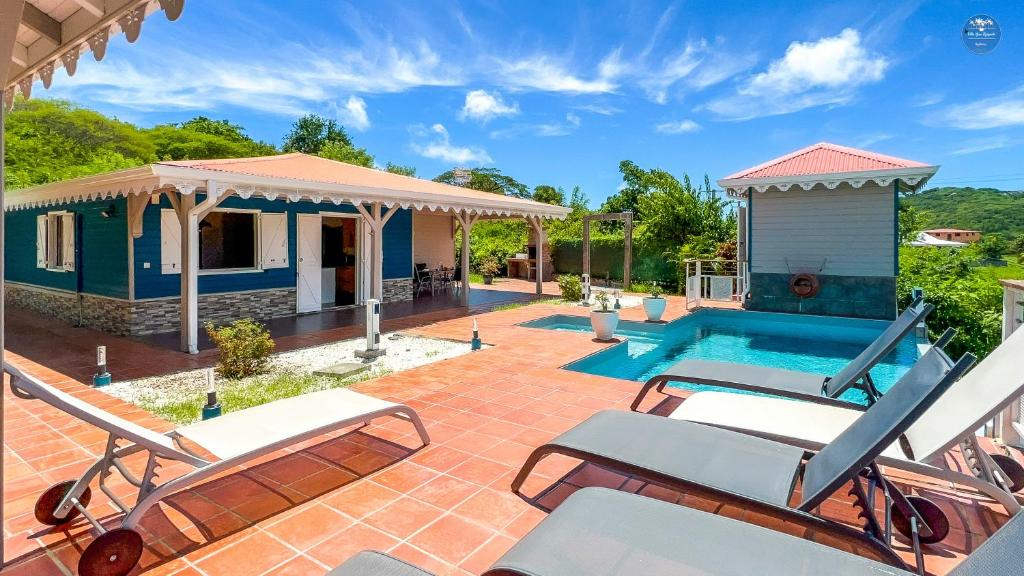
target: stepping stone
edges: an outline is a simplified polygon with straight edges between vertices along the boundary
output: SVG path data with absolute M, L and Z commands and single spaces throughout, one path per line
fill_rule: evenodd
M 327 376 L 342 379 L 365 371 L 370 368 L 370 364 L 347 362 L 343 362 L 312 372 L 317 375 Z

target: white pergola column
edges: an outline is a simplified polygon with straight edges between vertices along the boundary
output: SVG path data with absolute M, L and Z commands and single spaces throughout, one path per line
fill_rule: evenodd
M 198 354 L 198 281 L 199 259 L 199 223 L 206 215 L 220 204 L 227 195 L 220 192 L 216 181 L 207 181 L 207 195 L 203 202 L 196 204 L 195 194 L 182 194 L 175 200 L 172 193 L 168 194 L 177 212 L 181 228 L 181 273 L 180 318 L 181 351 L 191 354 Z
M 13 0 L 0 3 L 0 81 L 0 117 L 0 364 L 4 363 L 4 348 L 5 344 L 4 331 L 5 296 L 4 291 L 4 243 L 5 234 L 4 223 L 5 216 L 4 159 L 4 125 L 6 109 L 4 90 L 7 80 L 19 25 L 21 21 L 24 4 L 24 0 Z M 0 522 L 4 517 L 4 492 L 3 470 L 4 458 L 0 451 Z M 0 447 L 4 446 L 4 395 L 0 392 Z M 4 545 L 0 537 L 0 569 L 4 564 Z M 4 383 L 0 379 L 0 387 Z
M 356 203 L 355 206 L 369 228 L 371 239 L 371 298 L 381 301 L 383 300 L 383 228 L 391 218 L 400 208 L 396 205 L 385 211 L 381 202 L 372 202 L 368 208 L 360 203 Z
M 471 215 L 466 211 L 456 213 L 456 218 L 459 223 L 462 232 L 461 247 L 461 257 L 460 262 L 462 282 L 461 304 L 468 307 L 469 303 L 470 243 L 470 236 L 472 228 L 478 218 L 478 215 Z
M 546 233 L 543 227 L 543 223 L 541 217 L 537 216 L 535 217 L 528 217 L 527 220 L 534 230 L 537 241 L 536 254 L 536 292 L 538 295 L 543 294 L 543 247 L 546 240 Z

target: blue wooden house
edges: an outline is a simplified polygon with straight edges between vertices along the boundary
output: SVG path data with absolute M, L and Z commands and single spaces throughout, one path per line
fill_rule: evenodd
M 9 304 L 121 335 L 150 334 L 181 330 L 183 350 L 195 352 L 199 322 L 247 317 L 268 318 L 361 304 L 370 298 L 385 301 L 412 299 L 414 264 L 454 266 L 455 227 L 469 230 L 479 218 L 525 218 L 537 234 L 543 234 L 542 219 L 565 217 L 566 208 L 413 178 L 300 154 L 256 158 L 168 162 L 10 192 L 6 204 L 6 297 Z M 468 277 L 468 242 L 462 243 L 462 277 Z M 468 288 L 461 295 L 468 303 Z

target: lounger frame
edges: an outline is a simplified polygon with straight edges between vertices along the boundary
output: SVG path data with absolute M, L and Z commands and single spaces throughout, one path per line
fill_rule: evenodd
M 429 436 L 420 418 L 412 408 L 402 404 L 392 404 L 386 408 L 361 414 L 304 432 L 225 459 L 210 461 L 188 449 L 173 432 L 163 435 L 130 423 L 55 389 L 6 362 L 3 369 L 12 376 L 10 384 L 13 393 L 20 398 L 41 400 L 68 414 L 108 432 L 108 438 L 104 454 L 90 466 L 67 493 L 54 512 L 56 519 L 64 518 L 76 508 L 100 534 L 109 530 L 92 516 L 79 500 L 94 478 L 99 477 L 98 486 L 125 515 L 120 524 L 121 529 L 134 529 L 148 509 L 170 495 L 252 460 L 298 443 L 354 425 L 366 426 L 375 418 L 389 416 L 410 422 L 415 428 L 423 444 L 429 445 Z M 138 498 L 130 507 L 112 492 L 105 482 L 115 469 L 138 490 Z M 155 485 L 161 460 L 179 461 L 193 467 L 192 471 Z M 149 453 L 142 478 L 134 476 L 124 464 L 123 459 L 141 452 Z

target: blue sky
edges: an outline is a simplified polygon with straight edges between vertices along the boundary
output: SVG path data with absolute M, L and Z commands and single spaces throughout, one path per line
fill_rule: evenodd
M 154 14 L 135 47 L 114 40 L 102 64 L 83 57 L 76 77 L 56 80 L 50 93 L 143 125 L 185 120 L 199 114 L 243 124 L 254 137 L 278 144 L 296 117 L 312 112 L 336 118 L 383 164 L 387 161 L 416 166 L 419 176 L 430 178 L 453 166 L 494 166 L 530 185 L 581 186 L 594 206 L 619 187 L 618 161 L 625 159 L 702 179 L 705 173 L 714 179 L 818 141 L 829 141 L 942 165 L 934 183 L 1024 189 L 1024 4 L 1016 2 L 740 1 L 484 2 L 379 1 L 360 3 L 325 1 L 190 0 L 181 19 L 173 24 Z M 1003 37 L 993 53 L 977 56 L 964 48 L 959 31 L 968 18 L 979 13 L 991 14 L 1001 26 Z

